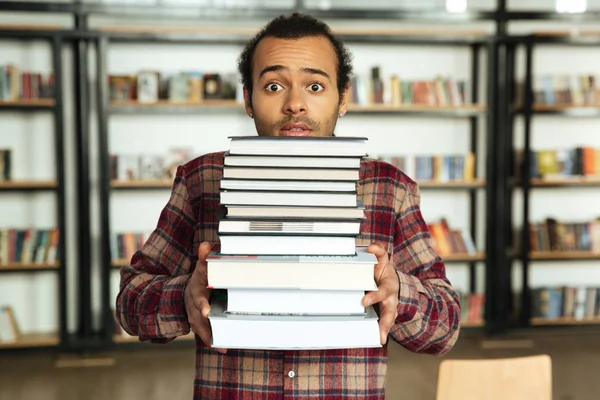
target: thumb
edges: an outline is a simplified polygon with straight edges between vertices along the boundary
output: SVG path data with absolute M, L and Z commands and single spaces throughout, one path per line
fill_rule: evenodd
M 209 242 L 205 241 L 206 242 L 202 242 L 199 246 L 198 253 L 198 259 L 202 262 L 204 263 L 209 255 L 212 248 L 211 244 Z

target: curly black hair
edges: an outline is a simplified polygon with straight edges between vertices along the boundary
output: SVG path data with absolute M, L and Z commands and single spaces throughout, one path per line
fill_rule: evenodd
M 279 16 L 271 21 L 248 42 L 240 55 L 238 59 L 238 71 L 241 77 L 241 82 L 251 95 L 252 91 L 252 61 L 258 43 L 265 37 L 272 37 L 284 39 L 297 39 L 312 36 L 324 36 L 329 39 L 333 46 L 337 57 L 337 85 L 341 101 L 343 92 L 349 85 L 351 76 L 353 71 L 352 62 L 352 55 L 344 45 L 331 31 L 328 25 L 308 15 L 296 12 L 288 16 Z

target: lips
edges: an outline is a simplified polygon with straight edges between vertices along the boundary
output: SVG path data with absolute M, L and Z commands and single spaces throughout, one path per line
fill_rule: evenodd
M 280 128 L 280 132 L 282 136 L 308 136 L 312 130 L 307 124 L 303 123 L 289 123 Z

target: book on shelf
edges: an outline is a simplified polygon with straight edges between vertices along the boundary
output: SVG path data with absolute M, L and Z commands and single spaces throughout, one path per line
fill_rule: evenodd
M 209 316 L 213 333 L 213 346 L 222 348 L 293 349 L 374 347 L 380 346 L 378 317 L 373 307 L 363 307 L 362 302 L 365 292 L 377 289 L 374 277 L 375 256 L 356 244 L 365 208 L 357 198 L 356 183 L 361 159 L 365 154 L 365 138 L 290 138 L 232 137 L 228 155 L 244 157 L 236 166 L 224 166 L 224 175 L 220 189 L 221 202 L 228 211 L 219 221 L 220 246 L 212 251 L 208 258 L 208 286 L 228 294 L 215 300 Z M 319 169 L 301 166 L 299 159 L 307 156 L 327 158 L 328 165 L 314 163 Z M 342 183 L 329 173 L 351 172 Z M 272 161 L 290 157 L 290 161 L 280 168 Z M 244 176 L 229 176 L 228 170 L 245 171 Z M 317 171 L 323 177 L 318 183 L 309 177 Z M 333 332 L 353 332 L 343 339 Z M 343 167 L 336 165 L 335 160 L 342 160 Z M 290 180 L 290 172 L 299 173 Z
M 141 249 L 151 233 L 152 232 L 111 232 L 110 237 L 110 245 L 111 255 L 113 260 L 130 260 L 136 252 Z
M 15 317 L 14 310 L 9 306 L 3 305 L 5 306 L 0 306 L 0 344 L 5 343 L 16 343 L 19 339 L 20 334 L 18 325 Z
M 351 87 L 348 100 L 349 104 L 355 104 L 365 106 L 380 104 L 386 104 L 393 107 L 425 106 L 442 108 L 447 107 L 462 107 L 470 104 L 466 80 L 439 76 L 435 76 L 430 79 L 411 79 L 404 77 L 397 73 L 388 74 L 388 76 L 384 77 L 380 66 L 373 66 L 369 75 L 357 74 L 351 79 Z
M 533 178 L 542 179 L 546 181 L 556 181 L 574 179 L 579 179 L 584 180 L 588 178 L 600 179 L 600 149 L 589 146 L 579 146 L 575 147 L 566 147 L 554 149 L 546 149 L 530 150 L 529 155 L 530 162 L 529 169 L 529 178 Z M 519 149 L 515 151 L 514 177 L 520 179 L 522 175 L 522 167 L 524 160 L 524 149 Z
M 432 222 L 428 223 L 428 229 L 431 235 L 432 245 L 436 253 L 442 257 L 454 254 L 477 254 L 477 249 L 470 234 L 464 230 L 455 229 L 451 228 L 448 222 L 444 217 L 437 222 Z
M 154 153 L 134 154 L 130 153 L 112 154 L 109 155 L 109 175 L 111 180 L 124 181 L 154 181 L 173 180 L 178 167 L 193 158 L 194 154 L 191 148 L 174 148 L 162 153 Z
M 461 324 L 469 325 L 470 324 L 481 324 L 484 320 L 485 295 L 480 293 L 468 293 L 458 290 L 457 290 L 460 306 L 461 304 Z
M 108 76 L 109 100 L 114 101 L 126 101 L 137 102 L 141 104 L 150 104 L 165 101 L 175 104 L 196 103 L 201 103 L 208 100 L 238 100 L 241 95 L 240 85 L 235 73 L 226 72 L 192 71 L 171 71 L 141 70 L 136 74 L 112 74 Z
M 446 154 L 426 155 L 422 154 L 410 155 L 381 155 L 377 157 L 381 161 L 386 162 L 396 167 L 413 179 L 419 182 L 469 182 L 475 180 L 475 155 L 470 152 L 463 154 Z
M 530 292 L 531 294 L 531 314 L 533 318 L 552 319 L 559 319 L 561 318 L 579 320 L 588 319 L 595 319 L 600 317 L 600 288 L 592 287 L 585 285 L 576 286 L 570 285 L 559 285 L 554 287 L 548 286 L 532 288 Z
M 43 229 L 27 228 L 23 229 L 13 228 L 0 229 L 0 264 L 9 263 L 52 263 L 57 262 L 58 248 L 60 237 L 58 229 Z
M 530 222 L 528 231 L 530 247 L 531 252 L 562 252 L 579 251 L 595 253 L 600 253 L 600 218 L 589 221 L 561 221 L 554 218 L 548 218 L 538 222 Z
M 598 77 L 593 75 L 557 74 L 543 74 L 534 76 L 533 83 L 533 88 L 534 104 L 540 106 L 595 106 L 600 105 L 600 87 L 598 84 Z
M 12 149 L 0 149 L 0 182 L 12 181 Z
M 12 101 L 27 100 L 48 99 L 54 97 L 54 73 L 44 74 L 37 72 L 22 69 L 14 64 L 0 65 L 0 101 Z

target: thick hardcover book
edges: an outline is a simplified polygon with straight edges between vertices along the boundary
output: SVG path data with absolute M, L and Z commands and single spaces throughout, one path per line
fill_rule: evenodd
M 257 205 L 253 206 L 235 205 L 230 205 L 226 207 L 227 217 L 250 218 L 302 218 L 325 219 L 363 219 L 365 216 L 365 210 L 362 202 L 357 201 L 356 207 L 318 207 L 296 206 L 271 206 Z
M 251 179 L 274 180 L 298 180 L 321 181 L 342 181 L 355 182 L 359 180 L 359 175 L 360 171 L 356 169 L 317 169 L 295 168 L 279 168 L 275 167 L 271 168 L 267 167 L 226 167 L 223 168 L 223 178 L 228 179 Z
M 218 234 L 225 234 L 266 233 L 319 234 L 326 235 L 330 234 L 337 235 L 358 235 L 360 227 L 360 220 L 350 221 L 328 220 L 330 221 L 323 220 L 291 219 L 285 220 L 269 218 L 261 219 L 245 219 L 227 218 L 219 221 Z
M 226 305 L 219 301 L 215 301 L 211 306 L 211 311 L 209 315 L 212 331 L 212 346 L 216 348 L 242 349 L 285 350 L 318 349 L 367 348 L 381 346 L 378 321 L 378 317 L 373 308 L 368 306 L 366 315 L 358 316 L 279 316 L 239 315 L 226 313 Z
M 346 256 L 255 256 L 244 255 L 236 256 L 224 255 L 215 251 L 211 252 L 207 260 L 208 284 L 212 288 L 223 289 L 239 288 L 268 289 L 334 290 L 361 290 L 365 291 L 378 290 L 374 278 L 374 268 L 377 261 L 376 256 L 368 252 L 366 247 L 356 247 L 354 255 Z
M 286 289 L 261 289 L 229 288 L 227 292 L 227 313 L 240 314 L 277 315 L 365 315 L 365 309 L 362 302 L 366 291 L 358 290 L 308 290 Z
M 263 235 L 253 234 L 247 234 L 243 235 L 220 235 L 221 251 L 222 254 L 237 255 L 353 255 L 355 252 L 355 236 L 332 236 L 310 235 L 306 234 L 300 235 L 267 234 Z
M 293 168 L 338 168 L 359 169 L 361 164 L 361 157 L 329 157 L 321 156 L 317 157 L 307 156 L 291 156 L 283 157 L 275 155 L 266 156 L 254 155 L 232 155 L 227 152 L 224 158 L 224 166 L 231 166 L 266 167 Z
M 224 205 L 249 205 L 272 206 L 301 206 L 324 207 L 357 207 L 357 194 L 352 192 L 348 193 L 296 192 L 235 191 L 228 190 L 220 192 L 220 202 Z
M 365 137 L 338 137 L 334 136 L 326 137 L 274 137 L 252 136 L 235 136 L 228 138 L 231 140 L 229 150 L 229 154 L 236 155 L 267 155 L 290 156 L 350 156 L 361 157 L 366 156 L 366 143 L 368 139 Z
M 260 191 L 297 191 L 320 192 L 352 192 L 356 193 L 356 182 L 352 181 L 319 181 L 297 180 L 269 180 L 247 179 L 229 179 L 225 178 L 220 181 L 220 188 L 223 190 L 237 190 Z

